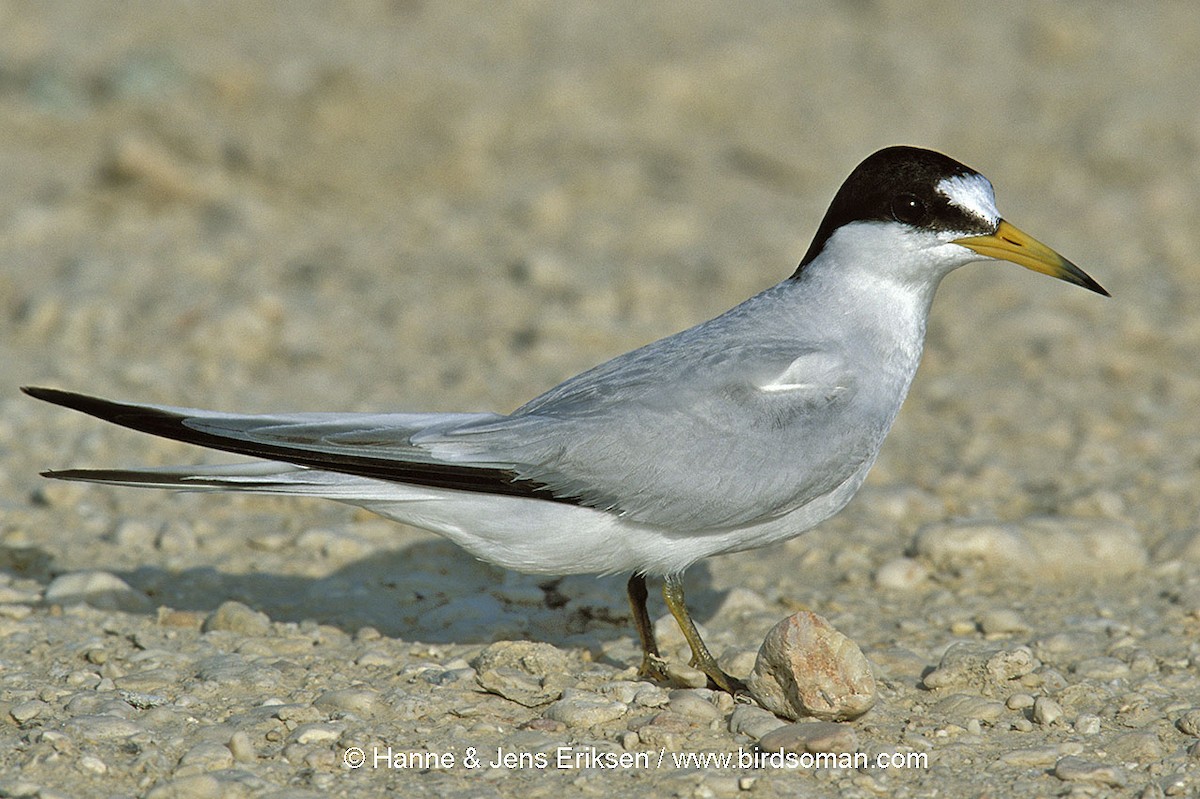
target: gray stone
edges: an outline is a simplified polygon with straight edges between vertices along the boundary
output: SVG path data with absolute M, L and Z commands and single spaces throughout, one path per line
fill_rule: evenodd
M 975 720 L 992 723 L 1002 717 L 1006 711 L 1003 703 L 972 694 L 955 693 L 940 699 L 935 707 L 938 714 L 959 719 L 964 721 Z
M 942 522 L 927 526 L 917 534 L 916 550 L 939 570 L 955 574 L 986 573 L 1010 578 L 1016 576 L 1029 580 L 1075 582 L 1125 576 L 1143 570 L 1150 559 L 1139 532 L 1129 524 L 1110 520 L 1045 517 L 1010 523 L 985 520 Z
M 711 721 L 721 718 L 723 714 L 719 708 L 700 694 L 703 689 L 677 689 L 670 692 L 669 710 L 682 716 L 702 721 Z
M 106 715 L 84 715 L 70 719 L 63 727 L 72 736 L 85 741 L 101 741 L 126 738 L 145 732 L 145 728 L 133 721 L 116 716 Z
M 832 753 L 855 752 L 858 748 L 858 740 L 855 731 L 850 725 L 824 721 L 812 721 L 788 724 L 765 734 L 759 741 L 759 748 L 767 752 L 785 751 L 799 753 L 814 753 L 825 752 Z
M 1111 765 L 1094 763 L 1081 758 L 1072 756 L 1060 759 L 1055 766 L 1053 774 L 1061 780 L 1071 782 L 1078 782 L 1101 785 L 1118 788 L 1125 786 L 1129 780 L 1123 769 Z
M 487 671 L 506 668 L 519 670 L 531 674 L 541 676 L 564 673 L 568 670 L 569 658 L 565 653 L 552 645 L 540 642 L 518 641 L 499 641 L 488 646 L 475 658 L 469 664 L 480 673 Z
M 372 718 L 386 709 L 386 705 L 377 691 L 361 688 L 359 689 L 343 689 L 325 692 L 315 699 L 313 704 L 317 707 L 328 712 L 344 712 L 366 719 Z
M 23 724 L 40 715 L 51 707 L 46 703 L 40 700 L 30 700 L 13 705 L 9 710 L 9 715 L 19 724 Z
M 197 773 L 217 770 L 231 767 L 234 762 L 233 754 L 227 746 L 214 742 L 202 742 L 192 747 L 180 757 L 179 766 L 175 773 L 178 777 L 190 773 Z
M 565 674 L 561 673 L 545 675 L 533 674 L 519 669 L 503 668 L 490 668 L 476 673 L 476 680 L 479 686 L 489 693 L 498 695 L 527 707 L 536 707 L 548 704 L 562 696 L 566 681 Z
M 750 704 L 739 704 L 731 713 L 728 724 L 730 732 L 737 734 L 744 734 L 756 739 L 761 739 L 767 733 L 786 725 L 786 722 L 781 721 L 776 715 L 768 711 Z
M 628 706 L 624 703 L 608 699 L 601 694 L 575 689 L 566 689 L 561 699 L 551 705 L 544 713 L 545 718 L 561 722 L 570 727 L 590 727 L 618 719 L 626 713 Z
M 1196 708 L 1187 711 L 1176 720 L 1176 726 L 1181 732 L 1194 737 L 1200 737 L 1200 708 Z
M 1105 745 L 1106 753 L 1115 761 L 1127 764 L 1131 763 L 1148 764 L 1159 761 L 1165 754 L 1163 745 L 1156 733 L 1147 731 L 1137 731 L 1120 734 Z
M 1061 719 L 1064 713 L 1062 706 L 1055 700 L 1044 696 L 1036 698 L 1032 712 L 1032 718 L 1034 722 L 1043 725 L 1049 725 L 1054 723 Z
M 928 579 L 929 573 L 928 567 L 920 561 L 906 557 L 899 557 L 886 562 L 876 570 L 874 577 L 875 585 L 882 589 L 896 591 L 911 591 L 918 587 Z
M 983 644 L 972 642 L 957 642 L 947 649 L 940 661 L 938 667 L 923 678 L 923 685 L 931 690 L 970 687 L 990 696 L 1011 691 L 1012 681 L 1032 672 L 1039 664 L 1027 648 L 1003 649 L 991 644 Z
M 271 632 L 271 620 L 266 614 L 252 609 L 242 603 L 234 601 L 225 601 L 215 611 L 206 618 L 202 626 L 202 632 L 219 631 L 227 631 L 249 636 L 265 636 Z
M 153 609 L 154 603 L 146 596 L 115 575 L 102 571 L 84 571 L 65 574 L 54 579 L 47 587 L 44 596 L 45 603 L 62 605 L 85 604 L 95 608 L 136 613 L 143 613 Z

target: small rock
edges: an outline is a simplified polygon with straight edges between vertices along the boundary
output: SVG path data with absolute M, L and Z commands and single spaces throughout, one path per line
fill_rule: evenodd
M 1013 693 L 1005 702 L 1006 707 L 1012 710 L 1021 710 L 1032 707 L 1035 703 L 1035 698 L 1029 694 L 1023 693 Z
M 1176 720 L 1176 727 L 1182 732 L 1187 735 L 1195 737 L 1200 737 L 1200 708 L 1196 708 L 1187 711 Z
M 708 676 L 702 671 L 678 660 L 669 660 L 666 665 L 666 675 L 671 684 L 693 689 L 704 688 L 708 683 Z
M 1157 734 L 1152 732 L 1129 732 L 1120 735 L 1108 742 L 1105 748 L 1108 755 L 1119 763 L 1139 763 L 1146 764 L 1160 760 L 1164 755 L 1163 746 Z
M 326 692 L 315 699 L 313 705 L 323 710 L 350 713 L 362 718 L 371 718 L 381 711 L 385 706 L 378 692 L 370 689 L 341 689 Z
M 73 718 L 66 723 L 65 729 L 71 736 L 86 741 L 103 741 L 130 737 L 146 731 L 142 726 L 134 722 L 117 716 L 105 715 L 86 715 Z
M 867 712 L 876 702 L 876 683 L 870 664 L 855 644 L 814 613 L 801 611 L 779 622 L 767 634 L 748 682 L 751 694 L 764 708 L 789 719 L 811 716 L 828 721 L 853 719 Z
M 1074 582 L 1125 576 L 1143 570 L 1149 561 L 1148 552 L 1138 531 L 1128 524 L 1109 520 L 1048 517 L 1009 524 L 992 521 L 962 521 L 937 523 L 922 529 L 916 537 L 916 550 L 940 570 L 956 574 L 988 573 L 1010 578 L 1017 576 L 1028 580 Z
M 756 739 L 761 739 L 767 733 L 787 725 L 772 713 L 768 711 L 750 704 L 740 704 L 735 708 L 730 716 L 728 725 L 731 733 L 738 734 L 744 734 Z
M 116 575 L 101 571 L 85 571 L 65 574 L 54 579 L 48 586 L 44 595 L 44 601 L 49 604 L 65 605 L 86 604 L 92 607 L 107 610 L 115 610 L 133 613 L 143 613 L 153 609 L 153 604 L 149 598 L 134 589 Z
M 18 724 L 22 724 L 36 717 L 49 708 L 48 704 L 40 700 L 29 700 L 12 706 L 9 710 L 9 714 Z
M 257 761 L 257 754 L 250 737 L 244 730 L 238 730 L 231 736 L 227 746 L 236 761 L 242 763 L 250 763 Z
M 1130 666 L 1119 659 L 1101 656 L 1086 659 L 1075 664 L 1070 671 L 1085 679 L 1104 681 L 1112 680 L 1127 676 L 1130 672 Z
M 1093 633 L 1078 631 L 1056 633 L 1035 641 L 1032 645 L 1032 650 L 1036 658 L 1044 663 L 1063 669 L 1086 658 L 1100 654 L 1105 643 L 1102 637 Z
M 1076 732 L 1082 735 L 1094 735 L 1099 733 L 1101 728 L 1101 721 L 1099 717 L 1093 714 L 1087 713 L 1081 713 L 1076 718 L 1073 725 Z
M 480 654 L 470 661 L 470 665 L 480 673 L 490 670 L 501 669 L 514 669 L 540 676 L 565 673 L 568 669 L 569 659 L 566 654 L 552 645 L 538 642 L 520 641 L 499 641 L 486 647 Z
M 986 637 L 997 637 L 1025 633 L 1029 631 L 1029 627 L 1018 613 L 1010 609 L 994 609 L 981 614 L 978 620 L 978 624 L 981 631 Z
M 826 721 L 790 723 L 768 733 L 759 740 L 759 748 L 766 752 L 775 752 L 781 750 L 798 754 L 806 752 L 813 753 L 825 752 L 832 753 L 855 752 L 858 748 L 857 736 L 852 726 Z
M 220 799 L 230 794 L 218 778 L 211 774 L 194 774 L 158 783 L 146 794 L 146 799 Z
M 175 772 L 179 777 L 187 773 L 197 773 L 217 770 L 231 767 L 234 761 L 232 753 L 226 746 L 215 742 L 202 742 L 191 747 L 180 759 L 179 764 L 180 768 Z
M 923 685 L 931 690 L 958 687 L 973 687 L 988 695 L 1001 691 L 1011 690 L 1011 681 L 1032 672 L 1038 665 L 1029 649 L 1021 647 L 1009 650 L 1001 649 L 993 645 L 968 642 L 959 642 L 950 646 L 943 655 L 937 668 L 923 678 Z
M 88 755 L 84 755 L 77 761 L 77 765 L 83 770 L 96 775 L 105 775 L 108 771 L 108 766 L 104 761 L 94 756 Z M 38 795 L 45 796 L 45 792 Z
M 1011 750 L 1001 753 L 998 757 L 998 761 L 1006 765 L 1016 766 L 1024 768 L 1032 768 L 1047 767 L 1056 763 L 1062 755 L 1057 746 L 1044 746 Z
M 1055 766 L 1053 773 L 1060 780 L 1072 782 L 1080 782 L 1103 785 L 1119 788 L 1124 786 L 1128 780 L 1124 770 L 1113 766 L 1093 763 L 1078 757 L 1063 757 Z
M 490 668 L 476 674 L 476 680 L 479 686 L 489 693 L 498 695 L 527 707 L 536 707 L 550 703 L 561 697 L 567 680 L 564 673 L 553 674 L 543 676 L 512 668 Z
M 203 632 L 218 631 L 227 631 L 249 636 L 265 636 L 271 632 L 271 619 L 265 614 L 236 601 L 226 601 L 219 606 L 205 621 L 201 628 Z
M 886 562 L 875 572 L 874 579 L 876 586 L 883 589 L 898 591 L 909 591 L 916 588 L 928 579 L 929 570 L 922 562 L 908 557 L 899 557 Z
M 608 699 L 600 694 L 568 688 L 563 693 L 563 698 L 552 704 L 544 713 L 544 717 L 564 723 L 569 727 L 590 727 L 618 719 L 626 713 L 628 706 L 624 703 Z
M 312 722 L 299 724 L 291 734 L 291 739 L 296 743 L 303 745 L 315 743 L 325 743 L 337 740 L 345 728 L 343 724 L 335 724 Z
M 1037 698 L 1034 704 L 1032 712 L 1032 718 L 1035 723 L 1043 725 L 1049 725 L 1054 723 L 1062 717 L 1064 712 L 1062 706 L 1056 701 L 1048 697 L 1042 696 Z
M 711 721 L 722 717 L 722 712 L 717 706 L 700 695 L 700 691 L 693 689 L 677 689 L 670 692 L 669 710 L 682 716 L 702 721 Z
M 975 720 L 992 723 L 1004 715 L 1005 707 L 1002 703 L 972 694 L 955 693 L 945 697 L 936 704 L 935 708 L 938 714 L 965 720 Z

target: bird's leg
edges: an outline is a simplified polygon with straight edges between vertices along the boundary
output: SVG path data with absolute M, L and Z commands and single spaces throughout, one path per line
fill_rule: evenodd
M 663 594 L 667 605 L 679 626 L 692 651 L 691 665 L 699 669 L 708 676 L 710 682 L 717 688 L 733 695 L 746 692 L 746 684 L 724 672 L 710 653 L 699 634 L 686 607 L 681 575 L 666 575 L 664 583 Z
M 661 681 L 667 680 L 664 664 L 658 649 L 651 621 L 648 614 L 646 602 L 648 594 L 644 575 L 634 573 L 627 583 L 628 596 L 634 620 L 643 650 L 643 659 L 638 672 L 640 676 Z

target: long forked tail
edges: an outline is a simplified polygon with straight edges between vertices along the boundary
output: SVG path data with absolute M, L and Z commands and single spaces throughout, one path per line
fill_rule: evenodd
M 363 454 L 363 447 L 351 447 L 299 436 L 291 439 L 258 434 L 296 421 L 299 417 L 243 416 L 182 408 L 116 402 L 78 393 L 42 387 L 22 387 L 23 392 L 38 399 L 85 413 L 117 425 L 169 439 L 273 462 L 227 467 L 178 467 L 166 469 L 71 469 L 42 472 L 44 476 L 60 479 L 160 487 L 313 493 L 346 483 L 335 479 L 337 474 L 396 483 L 571 502 L 551 495 L 542 484 L 521 478 L 509 469 L 434 462 L 405 458 L 398 447 L 379 448 L 379 455 Z

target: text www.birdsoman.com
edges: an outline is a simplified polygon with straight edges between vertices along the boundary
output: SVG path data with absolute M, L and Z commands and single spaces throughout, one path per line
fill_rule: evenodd
M 373 745 L 366 748 L 352 746 L 345 749 L 342 758 L 344 766 L 350 769 L 412 770 L 417 771 L 464 769 L 469 770 L 520 770 L 533 769 L 547 771 L 590 770 L 745 769 L 774 770 L 806 770 L 828 768 L 857 769 L 894 769 L 929 768 L 928 752 L 888 752 L 871 755 L 861 752 L 827 753 L 799 753 L 783 750 L 770 751 L 741 747 L 734 751 L 714 752 L 673 751 L 668 749 L 620 752 L 585 746 L 560 746 L 550 750 L 520 751 L 501 748 L 489 750 L 468 746 L 459 751 L 408 750 L 382 745 Z

